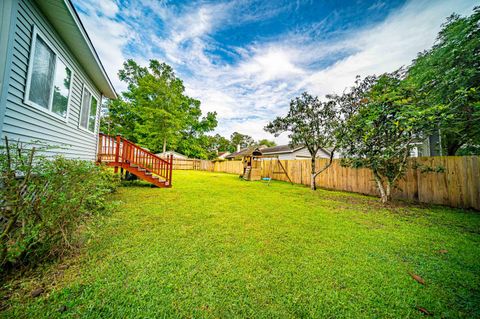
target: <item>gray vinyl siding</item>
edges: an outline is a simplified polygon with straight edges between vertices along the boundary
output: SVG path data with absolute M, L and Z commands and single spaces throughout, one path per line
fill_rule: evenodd
M 294 157 L 291 159 L 309 159 L 311 158 L 311 154 L 310 153 L 306 147 L 305 147 L 296 151 L 291 154 Z
M 2 133 L 2 139 L 6 136 L 16 141 L 37 144 L 33 141 L 40 141 L 42 145 L 47 145 L 51 148 L 47 152 L 51 154 L 59 154 L 67 157 L 88 160 L 95 160 L 96 154 L 101 97 L 100 93 L 83 72 L 81 67 L 52 27 L 34 3 L 30 0 L 18 0 L 16 20 L 13 36 L 13 47 L 11 53 L 11 64 Z M 64 121 L 54 116 L 47 111 L 35 108 L 24 103 L 30 54 L 34 25 L 47 39 L 49 45 L 53 45 L 53 49 L 67 62 L 67 66 L 73 71 L 73 75 L 69 100 L 67 121 Z M 90 89 L 98 101 L 95 133 L 89 132 L 79 127 L 79 122 L 82 92 L 84 83 Z
M 13 36 L 11 36 L 11 31 L 14 27 L 15 18 L 16 12 L 15 8 L 16 4 L 16 0 L 2 0 L 0 3 L 0 134 L 2 130 L 6 103 L 6 97 L 9 79 L 9 74 L 7 66 L 11 64 L 11 56 L 9 53 L 13 45 Z
M 302 148 L 301 148 L 296 151 L 292 152 L 278 153 L 270 154 L 273 155 L 278 156 L 279 161 L 280 160 L 295 160 L 310 159 L 311 157 L 310 153 L 306 147 Z M 316 158 L 329 158 L 330 156 L 328 153 L 322 150 L 318 150 Z M 338 154 L 335 154 L 334 158 L 338 158 Z M 266 158 L 264 159 L 268 160 L 271 158 Z

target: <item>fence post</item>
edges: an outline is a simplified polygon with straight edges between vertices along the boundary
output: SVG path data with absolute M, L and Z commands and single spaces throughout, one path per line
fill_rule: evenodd
M 119 154 L 120 150 L 120 135 L 117 135 L 116 138 L 116 143 L 115 158 L 115 162 L 116 164 L 114 170 L 115 173 L 118 173 Z
M 172 184 L 172 178 L 173 162 L 173 155 L 174 154 L 170 155 L 170 160 L 169 175 L 169 186 L 173 185 Z

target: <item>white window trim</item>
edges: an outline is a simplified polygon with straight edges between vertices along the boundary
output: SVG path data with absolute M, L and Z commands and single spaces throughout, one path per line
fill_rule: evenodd
M 80 108 L 78 124 L 78 128 L 93 135 L 97 135 L 98 114 L 100 106 L 100 101 L 101 101 L 98 95 L 89 87 L 84 83 L 83 85 L 81 98 L 80 101 Z M 90 131 L 88 128 L 88 123 L 87 121 L 87 126 L 85 129 L 81 124 L 81 120 L 83 104 L 84 94 L 85 90 L 86 90 L 91 94 L 91 98 L 95 98 L 97 101 L 97 111 L 95 115 L 95 120 L 94 131 Z M 88 104 L 88 117 L 90 116 L 91 100 Z
M 74 70 L 70 64 L 66 62 L 61 55 L 55 48 L 55 47 L 45 35 L 34 24 L 30 49 L 29 58 L 29 62 L 27 76 L 27 81 L 24 96 L 24 104 L 25 104 L 34 108 L 40 110 L 48 115 L 53 117 L 64 122 L 68 122 L 71 106 L 71 97 L 74 78 L 75 74 Z M 69 92 L 67 102 L 67 110 L 65 118 L 51 110 L 53 101 L 53 88 L 50 96 L 48 109 L 29 100 L 31 82 L 31 78 L 33 69 L 33 61 L 36 44 L 37 36 L 40 36 L 45 43 L 46 43 L 50 50 L 52 50 L 55 55 L 56 59 L 58 59 L 63 63 L 70 69 L 71 73 Z M 55 59 L 54 73 L 55 73 L 56 63 Z

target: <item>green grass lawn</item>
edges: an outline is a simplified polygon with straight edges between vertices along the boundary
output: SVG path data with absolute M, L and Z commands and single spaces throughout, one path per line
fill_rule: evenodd
M 183 317 L 192 318 L 284 318 L 303 317 L 326 318 L 404 318 L 425 316 L 416 307 L 422 307 L 437 317 L 480 317 L 480 214 L 442 207 L 397 206 L 386 209 L 377 203 L 377 199 L 353 194 L 319 190 L 313 193 L 307 188 L 280 182 L 265 183 L 241 181 L 233 175 L 199 172 L 178 172 L 174 173 L 174 188 L 158 189 L 142 186 L 122 187 L 113 198 L 121 201 L 114 214 L 85 230 L 86 241 L 79 254 L 51 266 L 41 277 L 24 279 L 0 316 L 12 318 L 139 318 Z M 28 293 L 39 285 L 45 285 L 45 293 L 33 299 Z M 420 275 L 427 283 L 421 286 L 409 273 Z

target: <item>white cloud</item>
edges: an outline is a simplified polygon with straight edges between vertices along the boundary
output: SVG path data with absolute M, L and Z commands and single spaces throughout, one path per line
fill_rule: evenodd
M 356 75 L 376 74 L 391 71 L 403 65 L 408 65 L 418 52 L 428 48 L 432 45 L 441 25 L 451 13 L 469 14 L 475 3 L 470 0 L 448 1 L 411 1 L 394 12 L 379 24 L 367 26 L 360 30 L 347 30 L 328 40 L 321 40 L 302 29 L 302 33 L 293 31 L 266 42 L 253 42 L 244 47 L 226 48 L 215 41 L 214 34 L 225 25 L 240 25 L 245 22 L 266 19 L 284 9 L 274 8 L 268 12 L 248 11 L 248 2 L 239 0 L 234 2 L 214 4 L 205 3 L 174 9 L 168 3 L 151 0 L 130 3 L 127 8 L 118 7 L 112 0 L 103 0 L 97 6 L 93 0 L 82 0 L 80 6 L 87 12 L 81 16 L 103 62 L 117 89 L 123 89 L 124 85 L 118 81 L 116 74 L 125 59 L 130 56 L 144 64 L 151 58 L 163 60 L 174 67 L 177 73 L 184 81 L 187 93 L 201 101 L 203 111 L 214 111 L 218 113 L 219 125 L 216 131 L 228 137 L 234 130 L 251 135 L 256 139 L 274 137 L 263 131 L 263 127 L 276 116 L 285 114 L 291 98 L 305 90 L 318 95 L 341 91 L 352 84 Z M 211 53 L 217 49 L 226 50 L 238 60 L 228 63 Z M 318 34 L 324 22 L 320 21 L 313 25 L 311 34 Z M 136 50 L 127 54 L 126 45 L 136 45 Z M 165 29 L 161 33 L 155 24 L 160 20 Z M 276 142 L 288 142 L 285 133 Z M 379 1 L 372 6 L 383 6 Z M 327 60 L 334 63 L 328 66 Z
M 334 92 L 339 94 L 348 86 L 352 85 L 356 75 L 365 76 L 371 74 L 379 74 L 392 71 L 402 66 L 406 66 L 416 57 L 417 53 L 432 46 L 441 25 L 449 15 L 455 12 L 468 15 L 473 6 L 471 1 L 452 1 L 448 2 L 444 1 L 429 2 L 421 1 L 413 1 L 387 18 L 384 22 L 353 34 L 348 38 L 341 41 L 348 47 L 352 41 L 357 52 L 338 62 L 326 69 L 314 72 L 297 86 L 301 88 L 306 88 L 314 94 L 323 95 Z
M 119 12 L 119 8 L 118 5 L 114 2 L 110 0 L 100 0 L 95 3 L 98 5 L 98 12 L 108 17 L 113 17 Z
M 236 130 L 252 135 L 255 139 L 273 137 L 269 134 L 263 131 L 263 126 L 276 116 L 285 114 L 291 98 L 305 90 L 321 96 L 334 92 L 339 93 L 352 84 L 357 74 L 363 76 L 391 71 L 403 65 L 408 65 L 418 52 L 428 48 L 433 44 L 441 25 L 452 12 L 468 14 L 473 6 L 471 2 L 450 2 L 440 1 L 431 3 L 415 1 L 409 3 L 385 19 L 382 23 L 351 32 L 339 39 L 321 42 L 293 34 L 272 43 L 256 44 L 238 50 L 243 59 L 236 65 L 219 66 L 206 62 L 195 65 L 196 73 L 184 79 L 188 84 L 188 93 L 202 101 L 203 109 L 208 111 L 217 110 L 220 119 L 217 131 L 227 136 Z M 345 52 L 353 52 L 327 68 L 316 70 L 308 66 L 327 57 Z M 287 138 L 285 133 L 276 141 L 286 142 Z
M 237 75 L 249 78 L 255 77 L 257 82 L 263 83 L 269 81 L 285 79 L 293 77 L 297 77 L 305 74 L 305 71 L 295 65 L 293 56 L 299 53 L 287 48 L 268 48 L 266 51 L 262 50 L 256 54 L 251 58 L 238 66 L 237 71 Z
M 118 80 L 117 72 L 121 67 L 126 58 L 123 52 L 125 46 L 135 37 L 135 33 L 124 23 L 115 20 L 115 16 L 119 11 L 118 5 L 112 0 L 104 0 L 98 1 L 90 0 L 86 0 L 77 4 L 83 10 L 79 12 L 80 17 L 95 48 L 117 92 L 119 92 L 126 89 L 126 85 Z

